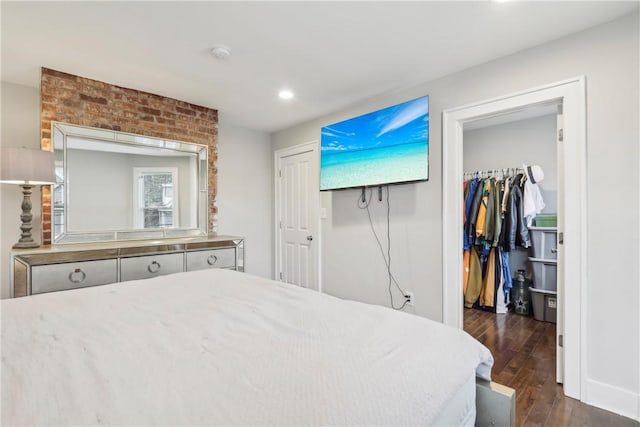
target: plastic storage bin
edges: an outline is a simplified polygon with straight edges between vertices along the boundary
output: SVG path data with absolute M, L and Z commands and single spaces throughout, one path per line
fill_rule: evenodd
M 533 283 L 535 288 L 546 290 L 557 291 L 557 260 L 548 260 L 529 257 L 529 261 L 531 262 L 533 273 Z
M 529 288 L 530 292 L 534 318 L 540 321 L 545 321 L 555 323 L 557 322 L 557 292 L 546 290 L 533 288 Z
M 532 253 L 533 258 L 539 259 L 556 260 L 557 258 L 557 227 L 529 227 L 530 232 Z
M 557 227 L 557 214 L 538 214 L 534 219 L 535 225 L 538 227 Z

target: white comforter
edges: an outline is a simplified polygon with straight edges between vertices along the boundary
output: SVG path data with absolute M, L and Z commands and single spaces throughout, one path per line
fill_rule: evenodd
M 362 303 L 346 301 L 300 288 L 228 270 L 205 270 L 142 280 L 2 301 L 2 425 L 69 425 L 112 424 L 141 425 L 161 424 L 182 425 L 429 425 L 456 391 L 474 371 L 487 379 L 493 359 L 487 349 L 464 332 L 420 317 Z

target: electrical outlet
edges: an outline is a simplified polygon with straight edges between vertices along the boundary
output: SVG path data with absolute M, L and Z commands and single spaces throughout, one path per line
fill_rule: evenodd
M 412 292 L 405 292 L 404 294 L 407 306 L 408 305 L 414 306 L 414 293 Z

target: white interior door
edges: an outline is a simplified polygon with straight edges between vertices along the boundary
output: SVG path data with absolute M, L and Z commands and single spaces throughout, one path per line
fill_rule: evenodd
M 319 164 L 317 144 L 305 144 L 305 145 L 282 151 L 276 153 L 276 192 L 277 220 L 276 275 L 279 280 L 307 288 L 319 290 L 319 227 L 318 219 L 319 207 Z
M 565 301 L 564 288 L 565 269 L 564 266 L 564 246 L 563 241 L 564 219 L 564 200 L 565 182 L 564 175 L 565 171 L 564 164 L 564 149 L 562 104 L 559 106 L 560 112 L 557 117 L 557 160 L 558 170 L 557 203 L 558 234 L 557 257 L 557 287 L 556 310 L 556 379 L 557 383 L 564 383 L 564 345 L 563 341 L 564 335 L 564 305 Z

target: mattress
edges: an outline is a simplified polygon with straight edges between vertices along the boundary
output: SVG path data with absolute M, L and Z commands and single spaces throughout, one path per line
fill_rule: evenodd
M 229 270 L 202 270 L 149 279 L 40 295 L 2 301 L 2 425 L 94 425 L 99 424 L 180 425 L 432 425 L 446 415 L 448 420 L 464 420 L 469 416 L 469 380 L 478 375 L 488 380 L 493 359 L 487 349 L 464 332 L 417 316 L 377 306 L 343 300 L 298 287 Z M 448 408 L 459 408 L 453 415 Z
M 438 426 L 460 426 L 471 427 L 475 425 L 476 413 L 476 375 L 472 373 L 467 380 L 444 405 L 434 422 L 429 425 Z

